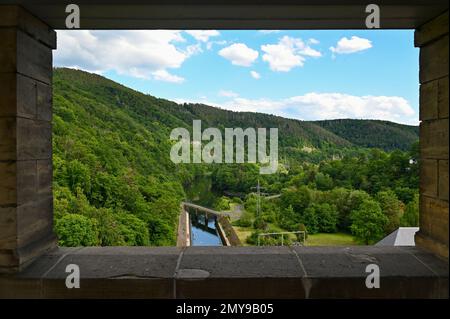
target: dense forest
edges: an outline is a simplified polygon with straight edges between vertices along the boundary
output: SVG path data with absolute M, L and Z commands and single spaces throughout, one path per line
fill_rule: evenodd
M 363 120 L 349 120 L 305 122 L 263 114 L 233 112 L 200 104 L 179 104 L 140 93 L 95 74 L 69 69 L 54 69 L 54 94 L 53 141 L 55 230 L 61 246 L 174 245 L 180 205 L 208 175 L 216 200 L 214 206 L 226 208 L 230 201 L 242 201 L 246 211 L 238 223 L 253 230 L 254 234 L 275 227 L 287 230 L 307 229 L 307 233 L 344 231 L 352 233 L 365 243 L 371 243 L 399 225 L 416 225 L 418 211 L 417 128 L 388 122 Z M 172 129 L 180 126 L 191 130 L 192 120 L 202 119 L 202 126 L 223 129 L 227 127 L 275 127 L 279 128 L 280 166 L 277 174 L 261 176 L 256 164 L 191 164 L 173 164 L 170 159 L 170 150 L 173 143 L 169 138 Z M 272 200 L 264 198 L 260 215 L 255 211 L 256 199 L 253 188 L 259 180 L 268 193 L 281 195 Z M 241 194 L 241 199 L 223 196 L 232 193 Z M 376 225 L 369 230 L 366 225 Z

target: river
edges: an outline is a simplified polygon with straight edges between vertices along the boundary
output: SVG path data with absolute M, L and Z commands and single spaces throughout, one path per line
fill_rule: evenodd
M 188 210 L 190 218 L 191 234 L 191 246 L 223 246 L 222 242 L 216 228 L 216 218 L 212 216 L 209 216 L 207 222 L 205 219 L 205 215 L 200 212 L 196 213 L 194 209 L 189 208 Z M 205 207 L 212 208 L 214 202 L 217 197 L 211 190 L 211 181 L 209 176 L 206 176 L 200 180 L 192 184 L 195 185 L 187 191 L 188 201 Z

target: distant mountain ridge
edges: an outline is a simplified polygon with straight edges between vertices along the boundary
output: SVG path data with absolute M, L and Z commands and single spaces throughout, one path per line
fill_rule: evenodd
M 77 70 L 64 68 L 56 68 L 54 74 L 56 87 L 62 85 L 66 89 L 77 91 L 81 90 L 91 98 L 106 104 L 112 108 L 119 107 L 129 112 L 132 117 L 144 125 L 146 121 L 157 121 L 159 129 L 168 135 L 171 129 L 178 127 L 184 127 L 191 128 L 193 120 L 202 120 L 202 126 L 223 128 L 228 127 L 267 127 L 275 127 L 279 128 L 280 146 L 291 147 L 311 146 L 319 149 L 324 145 L 334 145 L 338 147 L 356 147 L 379 148 L 388 151 L 396 149 L 407 150 L 419 137 L 419 126 L 410 126 L 386 121 L 374 120 L 360 120 L 348 119 L 313 121 L 300 121 L 262 113 L 240 112 L 234 112 L 202 104 L 178 104 L 172 101 L 158 98 L 133 90 L 99 75 Z

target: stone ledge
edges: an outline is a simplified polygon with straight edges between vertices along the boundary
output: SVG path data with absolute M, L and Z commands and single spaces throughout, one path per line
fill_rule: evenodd
M 58 248 L 39 258 L 25 270 L 17 275 L 0 275 L 0 298 L 297 298 L 448 298 L 448 262 L 440 259 L 415 247 L 386 247 L 363 246 L 338 248 L 326 247 L 186 247 L 114 247 Z M 65 266 L 71 263 L 80 265 L 81 289 L 66 289 L 65 284 Z M 380 289 L 366 289 L 365 284 L 366 275 L 365 267 L 372 262 L 380 266 Z
M 0 10 L 0 27 L 4 27 L 7 28 L 12 27 L 16 27 L 28 34 L 51 49 L 56 49 L 56 32 L 51 28 L 43 22 L 22 8 L 18 6 L 12 5 L 1 5 Z
M 437 39 L 442 36 L 449 33 L 448 27 L 449 21 L 449 11 L 447 11 L 430 21 L 418 28 L 415 32 L 414 42 L 416 47 L 421 47 L 432 41 Z

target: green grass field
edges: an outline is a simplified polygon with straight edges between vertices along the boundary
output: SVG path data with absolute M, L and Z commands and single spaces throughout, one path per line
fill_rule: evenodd
M 306 246 L 345 246 L 358 245 L 359 243 L 354 239 L 352 235 L 344 233 L 320 233 L 316 234 L 309 235 L 306 242 Z
M 233 226 L 234 229 L 241 242 L 243 246 L 248 246 L 247 242 L 246 241 L 247 237 L 250 236 L 253 230 L 252 228 L 243 227 Z
M 306 242 L 306 246 L 347 246 L 358 245 L 359 243 L 355 240 L 351 234 L 341 233 L 319 233 L 317 234 L 309 235 Z M 251 235 L 253 229 L 249 227 L 243 227 L 233 226 L 241 242 L 245 246 L 249 246 L 246 242 L 247 237 Z M 280 229 L 276 231 L 284 231 Z

